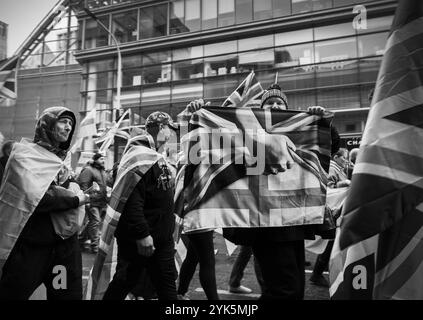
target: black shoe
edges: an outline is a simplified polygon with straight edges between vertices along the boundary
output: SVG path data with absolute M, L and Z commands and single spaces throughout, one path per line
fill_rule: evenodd
M 312 274 L 312 276 L 310 278 L 310 283 L 311 281 L 314 285 L 322 287 L 329 288 L 329 284 L 325 277 L 322 275 L 321 274 L 319 275 Z
M 311 262 L 309 261 L 305 261 L 305 266 L 307 267 L 311 266 Z

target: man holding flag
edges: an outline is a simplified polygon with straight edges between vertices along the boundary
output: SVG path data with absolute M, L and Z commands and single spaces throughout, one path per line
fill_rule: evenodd
M 418 0 L 400 0 L 391 29 L 373 97 L 372 105 L 352 178 L 351 189 L 344 205 L 340 229 L 337 235 L 331 257 L 330 272 L 331 287 L 330 291 L 331 299 L 423 299 L 423 173 L 422 169 L 423 155 L 422 107 L 423 99 L 423 2 Z

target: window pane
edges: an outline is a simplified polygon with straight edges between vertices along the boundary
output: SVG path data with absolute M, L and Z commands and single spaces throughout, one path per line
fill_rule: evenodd
M 278 70 L 278 82 L 283 90 L 288 90 L 309 89 L 315 87 L 315 77 L 314 68 L 309 67 L 307 68 L 298 68 L 282 69 Z
M 325 9 L 333 7 L 332 6 L 332 0 L 312 0 L 313 9 L 314 11 L 321 10 Z
M 340 37 L 344 36 L 355 35 L 355 31 L 353 28 L 352 23 L 348 22 L 349 23 L 345 23 L 327 26 L 320 27 L 316 27 L 314 30 L 315 34 L 315 40 L 329 39 L 332 38 Z
M 200 0 L 186 0 L 185 5 L 185 24 L 188 30 L 191 31 L 196 31 L 200 30 Z
M 140 39 L 145 39 L 155 37 L 165 36 L 167 31 L 167 5 L 161 5 L 157 6 L 144 8 L 141 8 L 140 13 Z
M 236 24 L 239 24 L 252 21 L 253 19 L 253 9 L 252 0 L 235 0 Z
M 289 109 L 292 110 L 307 110 L 308 107 L 316 105 L 316 99 L 317 99 L 315 91 L 309 91 L 305 92 L 301 91 L 301 92 L 286 93 L 288 102 Z
M 360 33 L 364 33 L 376 31 L 381 31 L 390 30 L 391 24 L 392 26 L 393 16 L 387 16 L 383 17 L 373 18 L 367 20 L 367 29 L 358 29 L 357 32 Z
M 286 16 L 291 14 L 291 0 L 273 0 L 273 17 L 279 17 Z
M 356 1 L 354 0 L 333 0 L 334 2 L 334 7 L 344 6 L 349 5 L 355 4 Z
M 204 64 L 205 76 L 210 76 L 223 75 L 237 73 L 238 62 L 238 58 L 236 54 L 231 55 L 227 55 L 214 57 L 204 58 Z
M 327 90 L 319 90 L 318 93 L 318 102 L 317 100 L 318 105 L 325 108 L 338 109 L 347 109 L 360 108 L 360 90 L 359 86 L 354 88 L 339 88 Z
M 311 29 L 305 29 L 301 30 L 291 31 L 280 33 L 275 34 L 275 46 L 279 46 L 289 44 L 305 42 L 313 41 L 313 30 Z
M 203 0 L 202 3 L 202 28 L 203 30 L 215 28 L 217 27 L 217 0 Z
M 346 61 L 335 63 L 323 64 L 319 64 L 316 69 L 316 87 L 331 86 L 347 84 L 356 84 L 358 81 L 358 62 L 354 60 L 352 61 Z
M 204 56 L 223 54 L 237 51 L 237 42 L 235 39 L 234 41 L 230 41 L 218 43 L 207 45 L 204 46 Z
M 185 26 L 184 21 L 185 13 L 184 0 L 177 0 L 170 3 L 170 23 L 169 30 L 170 34 L 175 34 L 189 31 L 187 27 Z
M 292 13 L 299 13 L 308 12 L 312 10 L 312 1 L 310 0 L 292 0 Z
M 313 47 L 311 43 L 310 44 L 306 44 L 291 46 L 281 47 L 275 48 L 275 62 L 276 62 L 275 66 L 279 68 L 284 67 L 303 65 L 310 64 L 314 63 L 313 51 Z
M 355 36 L 350 38 L 340 39 L 321 42 L 315 43 L 315 55 L 316 63 L 323 62 L 333 61 L 352 58 L 357 58 L 356 40 Z
M 140 104 L 140 100 L 141 96 L 140 89 L 139 87 L 135 88 L 122 88 L 121 97 L 121 106 L 125 108 L 139 106 Z
M 108 46 L 108 40 L 109 36 L 108 32 L 95 21 L 93 20 L 87 19 L 85 25 L 85 35 L 84 48 L 87 49 L 104 46 Z M 103 23 L 106 28 L 109 28 L 109 16 L 103 16 L 98 18 L 102 24 Z
M 359 78 L 360 82 L 376 82 L 381 62 L 381 57 L 376 58 L 364 59 L 360 60 L 359 67 L 360 74 Z
M 260 70 L 272 68 L 274 67 L 274 53 L 273 48 L 269 50 L 265 50 L 249 52 L 239 54 L 239 72 L 248 72 L 252 70 Z
M 186 104 L 184 104 L 185 107 L 188 102 L 197 99 L 204 97 L 203 96 L 203 83 L 201 82 L 195 81 L 197 82 L 181 83 L 177 83 L 173 85 L 172 90 L 172 102 L 185 101 L 186 101 Z
M 388 33 L 380 33 L 376 34 L 364 35 L 358 37 L 358 44 L 359 56 L 361 57 L 379 55 L 383 55 L 388 37 Z
M 113 30 L 112 31 L 114 35 L 120 43 L 123 43 L 137 40 L 137 10 L 133 10 L 126 12 L 112 15 Z
M 142 56 L 138 54 L 139 55 L 135 55 L 122 57 L 122 68 L 132 68 L 141 66 L 142 62 Z
M 244 51 L 248 50 L 259 49 L 267 47 L 273 47 L 273 43 L 274 43 L 273 39 L 273 35 L 268 35 L 264 36 L 251 38 L 241 39 L 238 42 L 239 51 Z
M 157 85 L 153 86 L 149 86 L 141 88 L 141 106 L 149 106 L 155 104 L 159 104 L 166 103 L 170 102 L 170 89 L 169 85 Z M 157 111 L 157 108 L 147 112 L 147 114 L 143 112 L 143 107 L 142 109 L 142 116 L 146 118 L 151 112 Z
M 216 99 L 221 98 L 225 99 L 237 88 L 238 84 L 238 76 L 228 76 L 223 77 L 211 78 L 206 79 L 204 83 L 204 95 L 205 99 Z
M 258 20 L 271 19 L 272 17 L 272 0 L 254 0 L 254 20 Z
M 88 85 L 87 90 L 90 91 L 103 89 L 107 89 L 113 87 L 113 73 L 111 72 L 102 72 L 98 73 L 88 74 Z
M 235 7 L 234 0 L 219 0 L 218 5 L 218 26 L 221 27 L 225 26 L 232 25 L 235 23 Z
M 92 62 L 89 62 L 89 71 L 90 73 L 104 71 L 110 70 L 114 69 L 114 60 L 110 59 L 106 60 L 104 60 Z
M 171 65 L 169 64 L 162 64 L 164 65 L 148 66 L 150 67 L 143 68 L 142 75 L 142 84 L 151 84 L 158 83 L 167 82 L 171 80 Z
M 173 61 L 188 59 L 192 59 L 199 58 L 203 56 L 203 46 L 194 46 L 196 47 L 191 47 L 180 49 L 175 49 L 173 52 Z
M 171 58 L 171 55 L 169 51 L 163 51 L 161 52 L 157 52 L 145 54 L 142 57 L 142 63 L 144 66 L 153 64 L 157 64 L 165 62 L 170 62 Z
M 173 66 L 173 81 L 188 79 L 202 78 L 204 74 L 203 73 L 203 61 L 202 59 L 198 59 L 196 60 L 188 60 L 174 63 Z
M 145 83 L 143 78 L 142 75 L 142 69 L 140 68 L 133 68 L 129 69 L 124 69 L 122 72 L 122 86 L 138 86 Z

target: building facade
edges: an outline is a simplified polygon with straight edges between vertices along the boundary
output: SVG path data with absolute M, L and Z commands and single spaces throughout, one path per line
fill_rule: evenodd
M 7 43 L 8 29 L 8 25 L 5 23 L 1 21 L 0 22 L 0 61 L 6 59 L 7 57 Z
M 360 136 L 364 128 L 369 106 L 369 94 L 375 84 L 397 1 L 319 0 L 195 0 L 151 1 L 102 1 L 88 0 L 84 3 L 98 18 L 105 27 L 113 33 L 114 38 L 95 20 L 81 10 L 77 15 L 80 28 L 80 49 L 76 53 L 76 58 L 82 66 L 81 110 L 85 112 L 97 107 L 101 119 L 111 121 L 111 110 L 116 103 L 117 83 L 117 40 L 123 57 L 122 70 L 123 75 L 121 101 L 123 108 L 132 108 L 135 124 L 141 124 L 148 114 L 156 110 L 163 110 L 175 117 L 192 99 L 203 98 L 218 106 L 253 69 L 264 88 L 273 83 L 277 73 L 279 83 L 287 95 L 290 108 L 301 110 L 313 105 L 321 105 L 335 112 L 335 125 L 344 137 Z M 358 21 L 358 14 L 365 12 L 364 18 Z

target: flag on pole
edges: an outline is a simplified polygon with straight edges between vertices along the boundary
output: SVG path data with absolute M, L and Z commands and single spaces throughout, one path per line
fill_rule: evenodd
M 16 68 L 19 60 L 19 56 L 15 56 L 3 63 L 0 67 L 0 106 L 4 106 L 9 107 L 14 105 L 16 101 L 17 97 L 16 80 Z
M 105 133 L 94 142 L 98 145 L 101 145 L 99 152 L 104 153 L 110 147 L 114 140 L 115 136 L 117 136 L 129 141 L 130 137 L 130 129 L 131 109 L 127 109 L 117 122 L 113 124 L 113 126 L 108 130 L 104 132 Z
M 260 83 L 255 76 L 254 70 L 252 71 L 237 88 L 233 93 L 229 95 L 222 105 L 222 107 L 241 107 L 246 106 L 250 107 L 261 106 L 261 96 L 263 92 L 263 89 Z
M 401 0 L 398 5 L 376 84 L 372 105 L 352 178 L 351 189 L 344 206 L 340 228 L 337 235 L 332 253 L 330 267 L 330 294 L 333 299 L 423 299 L 423 148 L 423 33 L 423 2 L 419 0 Z
M 96 108 L 94 108 L 89 112 L 88 112 L 86 116 L 81 122 L 79 126 L 79 130 L 77 135 L 77 139 L 70 151 L 73 153 L 75 152 L 82 147 L 82 143 L 84 139 L 90 137 L 97 136 L 96 117 Z

